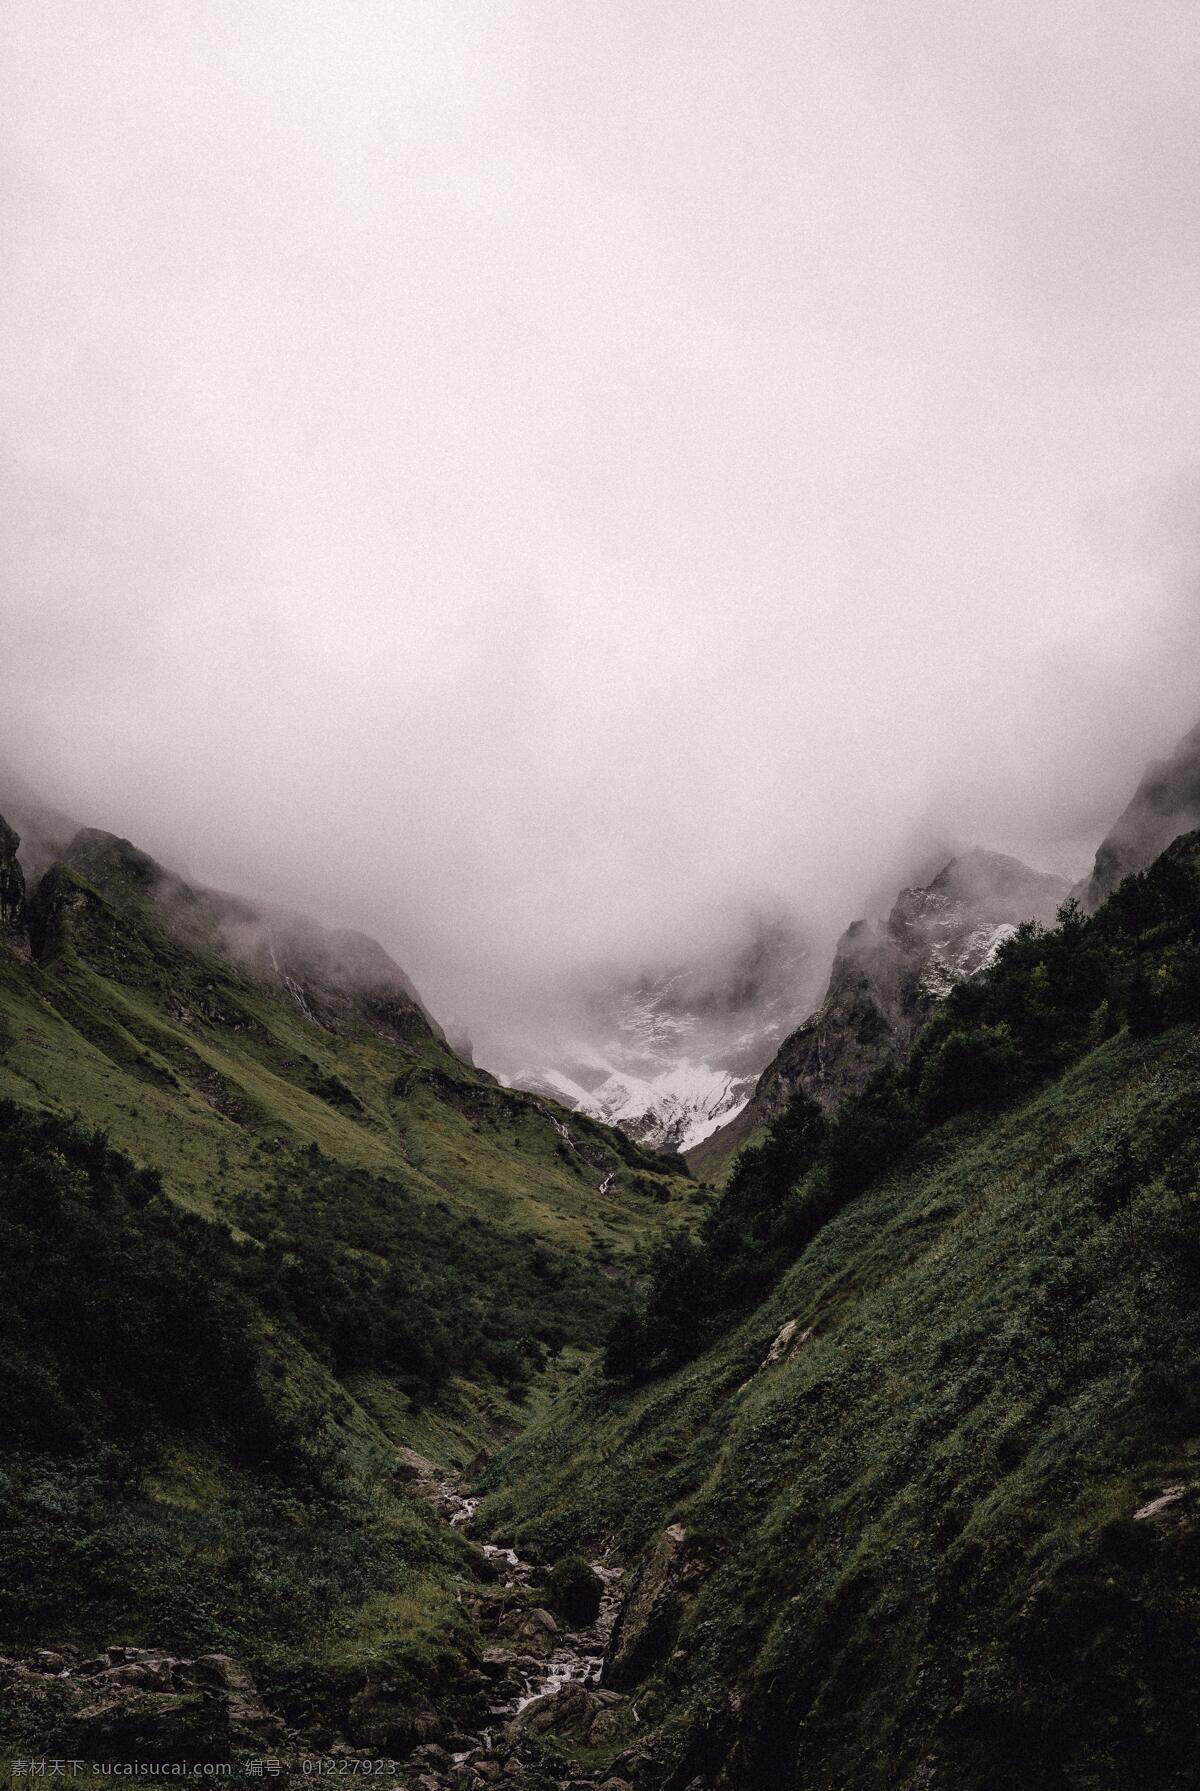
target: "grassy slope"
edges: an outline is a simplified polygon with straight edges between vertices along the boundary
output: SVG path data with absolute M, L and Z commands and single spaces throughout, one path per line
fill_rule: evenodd
M 6 1422 L 0 1445 L 0 1630 L 4 1652 L 71 1643 L 88 1652 L 116 1643 L 157 1646 L 188 1654 L 228 1648 L 301 1712 L 314 1691 L 337 1711 L 368 1665 L 382 1663 L 410 1688 L 414 1707 L 462 1664 L 471 1642 L 454 1596 L 468 1563 L 460 1541 L 398 1488 L 382 1436 L 295 1334 L 263 1321 L 239 1274 L 240 1249 L 223 1230 L 181 1212 L 133 1165 L 86 1130 L 6 1105 L 0 1109 L 0 1282 L 0 1378 Z M 56 1706 L 21 1711 L 9 1698 L 0 1714 L 0 1746 L 59 1748 Z
M 435 1223 L 468 1239 L 476 1266 L 462 1297 L 504 1316 L 504 1280 L 542 1245 L 577 1263 L 592 1328 L 643 1241 L 676 1206 L 686 1211 L 693 1186 L 614 1133 L 497 1086 L 461 1062 L 424 1026 L 397 1041 L 366 1025 L 315 1026 L 284 993 L 197 945 L 182 946 L 138 888 L 72 874 L 66 934 L 40 964 L 0 945 L 0 1020 L 9 1023 L 0 1057 L 0 1098 L 97 1127 L 137 1162 L 160 1169 L 169 1199 L 255 1249 L 248 1216 L 269 1218 L 277 1244 L 309 1242 L 304 1200 L 318 1175 L 329 1174 L 343 1210 L 324 1208 L 322 1237 L 346 1236 L 346 1251 L 390 1269 L 389 1189 L 400 1219 L 425 1202 Z M 260 1377 L 279 1420 L 319 1442 L 354 1510 L 311 1519 L 326 1539 L 313 1555 L 304 1534 L 321 1489 L 297 1500 L 206 1437 L 168 1425 L 151 1433 L 133 1480 L 111 1481 L 102 1453 L 19 1470 L 15 1484 L 41 1488 L 29 1505 L 28 1556 L 78 1551 L 89 1533 L 123 1599 L 120 1625 L 104 1598 L 69 1626 L 29 1604 L 9 1616 L 7 1641 L 131 1642 L 232 1650 L 285 1690 L 291 1679 L 348 1684 L 368 1662 L 384 1662 L 403 1684 L 445 1679 L 464 1640 L 454 1595 L 463 1550 L 389 1476 L 390 1445 L 402 1441 L 449 1463 L 466 1464 L 485 1442 L 512 1435 L 546 1395 L 540 1383 L 515 1392 L 505 1374 L 467 1370 L 430 1399 L 379 1367 L 341 1370 L 276 1304 L 251 1320 Z M 571 1336 L 544 1376 L 547 1389 L 579 1370 Z M 306 1611 L 302 1637 L 270 1615 L 276 1607 Z M 497 1240 L 496 1279 L 486 1269 L 488 1239 Z M 250 1575 L 237 1599 L 218 1591 Z M 238 1606 L 258 1614 L 245 1629 Z M 556 1128 L 568 1120 L 573 1145 Z
M 686 1162 L 691 1172 L 698 1180 L 718 1188 L 726 1181 L 739 1152 L 745 1146 L 761 1143 L 767 1129 L 755 1122 L 750 1110 L 746 1108 L 733 1120 L 719 1129 L 686 1154 Z
M 98 974 L 73 955 L 42 968 L 0 948 L 0 1007 L 14 1027 L 14 1046 L 0 1062 L 0 1094 L 51 1110 L 78 1111 L 136 1157 L 161 1168 L 177 1199 L 211 1213 L 259 1180 L 263 1151 L 317 1147 L 336 1161 L 382 1173 L 397 1170 L 430 1196 L 532 1227 L 580 1247 L 603 1241 L 616 1248 L 659 1212 L 658 1202 L 633 1187 L 634 1174 L 662 1175 L 660 1164 L 625 1160 L 622 1146 L 604 1129 L 558 1115 L 588 1147 L 590 1161 L 563 1146 L 545 1103 L 496 1089 L 430 1038 L 406 1047 L 366 1033 L 352 1039 L 316 1027 L 286 1001 L 219 965 L 212 974 L 232 1024 L 176 1020 L 152 986 L 123 984 Z M 331 1075 L 348 1088 L 358 1106 L 335 1104 L 315 1091 Z M 677 1177 L 659 1181 L 667 1197 L 685 1192 Z M 611 1170 L 614 1179 L 602 1197 L 598 1187 Z
M 688 1212 L 694 1189 L 664 1164 L 607 1129 L 527 1095 L 502 1089 L 463 1063 L 423 1026 L 402 1043 L 363 1026 L 334 1032 L 313 1024 L 282 991 L 256 980 L 212 952 L 178 943 L 142 891 L 115 878 L 90 880 L 75 875 L 71 883 L 86 893 L 92 909 L 44 963 L 26 961 L 0 944 L 0 1013 L 11 1025 L 11 1045 L 0 1057 L 0 1096 L 96 1124 L 136 1160 L 160 1168 L 170 1195 L 191 1209 L 239 1227 L 256 1197 L 315 1147 L 330 1162 L 402 1182 L 405 1191 L 534 1246 L 540 1241 L 579 1257 L 601 1291 L 625 1275 L 627 1262 L 665 1217 Z M 362 1378 L 365 1409 L 395 1439 L 432 1448 L 441 1458 L 465 1462 L 489 1436 L 510 1434 L 522 1419 L 499 1386 L 458 1381 L 436 1413 L 413 1413 L 409 1401 L 377 1377 Z M 563 1141 L 558 1124 L 568 1124 L 573 1144 Z
M 1148 1041 L 1123 1033 L 1092 1051 L 1048 1089 L 998 1119 L 963 1118 L 932 1134 L 906 1164 L 829 1223 L 760 1308 L 694 1364 L 635 1393 L 618 1396 L 593 1373 L 494 1465 L 486 1516 L 501 1530 L 561 1548 L 612 1535 L 635 1552 L 670 1520 L 689 1527 L 703 1582 L 684 1619 L 681 1657 L 641 1700 L 644 1712 L 692 1703 L 724 1710 L 730 1685 L 746 1695 L 730 1782 L 766 1786 L 1184 1785 L 1196 1732 L 1195 1534 L 1191 1522 L 1131 1523 L 1132 1512 L 1169 1485 L 1196 1483 L 1197 1289 L 1180 1279 L 1200 1196 L 1166 1189 L 1158 1173 L 1200 1112 L 1200 1032 L 1182 1026 Z M 1089 1191 L 1104 1174 L 1117 1134 L 1138 1141 L 1140 1186 L 1128 1210 L 1104 1219 Z M 777 1330 L 793 1317 L 816 1334 L 791 1360 L 757 1373 Z

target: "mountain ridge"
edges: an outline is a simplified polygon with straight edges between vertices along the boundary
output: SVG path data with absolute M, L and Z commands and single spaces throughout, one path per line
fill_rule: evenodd
M 961 978 L 976 974 L 1024 921 L 1050 922 L 1070 891 L 1067 879 L 1034 870 L 1010 856 L 976 848 L 951 858 L 926 885 L 901 890 L 884 920 L 861 919 L 851 923 L 838 941 L 826 991 L 820 1005 L 785 1038 L 756 1081 L 753 1094 L 733 1122 L 711 1136 L 689 1161 L 697 1174 L 717 1177 L 756 1128 L 769 1124 L 800 1088 L 828 1109 L 863 1084 L 879 1065 L 906 1049 L 933 1008 Z

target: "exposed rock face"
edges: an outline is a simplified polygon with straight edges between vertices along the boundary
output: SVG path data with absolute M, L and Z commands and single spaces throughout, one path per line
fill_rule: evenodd
M 769 1121 L 781 1111 L 799 1087 L 829 1109 L 864 1084 L 875 1068 L 908 1047 L 931 1010 L 958 980 L 984 968 L 1004 940 L 1026 919 L 1049 924 L 1069 892 L 1065 879 L 1033 870 L 1011 857 L 977 850 L 951 860 L 928 886 L 902 890 L 886 921 L 859 920 L 849 926 L 838 945 L 827 991 L 820 1008 L 787 1038 L 760 1078 L 751 1108 L 755 1122 Z
M 121 971 L 130 961 L 132 949 L 113 910 L 98 892 L 88 886 L 65 863 L 52 865 L 37 884 L 28 906 L 29 932 L 35 954 L 40 961 L 54 959 L 72 943 L 78 944 L 84 956 L 97 968 L 122 980 Z
M 309 1020 L 334 1032 L 367 1029 L 396 1043 L 442 1036 L 406 975 L 378 943 L 362 934 L 328 928 L 305 917 L 252 904 L 240 898 L 191 885 L 126 840 L 97 828 L 79 830 L 41 877 L 28 908 L 34 952 L 41 959 L 53 958 L 69 944 L 99 973 L 127 982 L 170 980 L 172 963 L 161 947 L 172 940 L 192 951 L 209 952 L 280 988 Z M 4 888 L 4 836 L 0 834 L 0 888 Z
M 673 1523 L 663 1533 L 637 1569 L 616 1621 L 603 1663 L 602 1684 L 615 1690 L 628 1690 L 638 1684 L 654 1666 L 668 1657 L 678 1629 L 688 1578 L 689 1559 L 684 1526 Z
M 1169 759 L 1149 766 L 1134 796 L 1098 850 L 1092 875 L 1079 892 L 1086 908 L 1095 910 L 1125 877 L 1148 866 L 1177 836 L 1200 828 L 1200 726 L 1196 727 L 1179 743 Z
M 813 1328 L 809 1327 L 800 1332 L 798 1319 L 792 1318 L 781 1327 L 760 1367 L 761 1372 L 797 1354 L 813 1337 Z
M 0 939 L 11 945 L 16 941 L 24 942 L 26 921 L 26 895 L 24 875 L 16 854 L 21 841 L 15 830 L 0 815 Z

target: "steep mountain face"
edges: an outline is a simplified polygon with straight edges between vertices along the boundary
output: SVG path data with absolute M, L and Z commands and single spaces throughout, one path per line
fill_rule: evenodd
M 363 935 L 329 928 L 305 917 L 220 892 L 192 886 L 125 840 L 100 829 L 78 830 L 40 880 L 31 920 L 40 957 L 58 945 L 65 915 L 73 914 L 76 948 L 96 956 L 96 968 L 120 969 L 120 955 L 111 940 L 107 951 L 102 941 L 107 916 L 119 918 L 141 903 L 148 904 L 171 938 L 182 947 L 219 956 L 283 992 L 312 1023 L 330 1030 L 361 1024 L 399 1043 L 430 1034 L 443 1037 L 410 980 L 378 943 Z
M 1067 881 L 1000 854 L 975 849 L 950 861 L 928 886 L 902 890 L 886 920 L 856 920 L 839 940 L 825 997 L 815 1012 L 787 1036 L 759 1078 L 752 1097 L 730 1127 L 714 1135 L 693 1165 L 699 1174 L 725 1159 L 755 1129 L 781 1112 L 796 1089 L 803 1089 L 827 1109 L 861 1086 L 882 1062 L 907 1049 L 931 1010 L 958 980 L 977 973 L 1024 920 L 1050 923 L 1069 892 Z
M 1169 758 L 1149 766 L 1131 801 L 1098 850 L 1090 879 L 1076 892 L 1090 912 L 1096 909 L 1127 875 L 1145 868 L 1178 836 L 1200 827 L 1200 724 L 1178 744 Z
M 10 944 L 23 939 L 26 922 L 26 898 L 24 873 L 17 855 L 20 839 L 16 831 L 0 817 L 0 936 Z
M 728 956 L 593 989 L 588 993 L 581 1029 L 585 1037 L 566 1043 L 552 1065 L 518 1070 L 511 1079 L 515 1086 L 539 1092 L 619 1129 L 651 1149 L 681 1152 L 689 1150 L 738 1114 L 750 1098 L 759 1072 L 779 1043 L 811 986 L 811 954 L 790 923 L 776 920 L 755 924 L 747 939 Z

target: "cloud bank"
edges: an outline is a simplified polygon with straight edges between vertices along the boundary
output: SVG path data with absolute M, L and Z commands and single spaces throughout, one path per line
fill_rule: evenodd
M 588 964 L 660 960 L 728 941 L 747 911 L 785 907 L 825 934 L 941 849 L 978 841 L 1075 874 L 1143 766 L 1200 714 L 1196 546 L 1200 275 L 1200 20 L 1176 0 L 1094 0 L 1031 10 L 950 0 L 663 5 L 352 0 L 11 0 L 0 22 L 9 104 L 0 130 L 7 278 L 2 317 L 0 752 L 53 801 L 225 886 L 246 887 L 376 933 L 412 974 L 436 1012 L 463 1017 L 484 1054 Z

